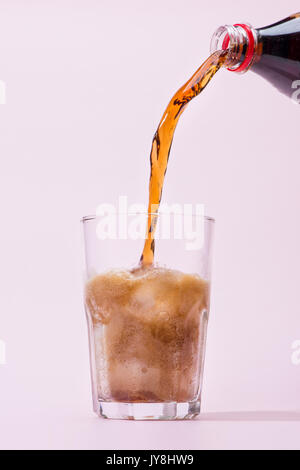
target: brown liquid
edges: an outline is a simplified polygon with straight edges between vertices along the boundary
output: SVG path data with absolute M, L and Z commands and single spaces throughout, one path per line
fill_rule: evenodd
M 226 53 L 223 51 L 217 51 L 210 56 L 200 67 L 188 81 L 178 90 L 169 103 L 163 115 L 153 139 L 150 157 L 151 170 L 149 188 L 148 216 L 147 229 L 147 236 L 141 258 L 141 264 L 145 266 L 153 264 L 155 244 L 154 236 L 158 210 L 161 199 L 164 180 L 171 146 L 175 129 L 180 116 L 188 103 L 202 91 L 226 60 Z
M 260 75 L 273 84 L 276 88 L 287 96 L 292 97 L 295 90 L 292 85 L 300 79 L 300 12 L 274 24 L 256 30 L 258 38 L 257 56 L 251 68 L 251 70 Z
M 200 385 L 200 377 L 199 370 L 203 361 L 209 305 L 209 283 L 195 275 L 185 274 L 178 271 L 151 266 L 134 272 L 126 271 L 111 271 L 94 277 L 87 283 L 85 295 L 87 308 L 93 325 L 94 345 L 94 357 L 96 368 L 95 384 L 97 388 L 96 393 L 101 400 L 115 400 L 121 402 L 152 402 L 173 401 L 184 402 L 191 401 L 197 396 Z

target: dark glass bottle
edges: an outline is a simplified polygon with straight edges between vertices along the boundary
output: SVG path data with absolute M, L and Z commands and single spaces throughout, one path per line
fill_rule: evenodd
M 211 51 L 222 50 L 228 50 L 227 61 L 225 65 L 230 71 L 239 72 L 243 72 L 250 70 L 265 78 L 280 91 L 291 98 L 300 103 L 300 12 L 269 26 L 254 29 L 249 24 L 237 24 L 232 26 L 228 25 L 219 27 L 214 34 L 211 43 Z

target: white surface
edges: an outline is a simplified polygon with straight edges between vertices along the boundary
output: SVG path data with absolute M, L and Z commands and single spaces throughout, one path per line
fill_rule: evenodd
M 45 410 L 27 414 L 25 409 L 20 408 L 12 419 L 11 415 L 1 420 L 1 428 L 6 431 L 2 435 L 0 445 L 1 449 L 118 449 L 174 449 L 235 449 L 300 449 L 300 413 L 290 412 L 250 412 L 204 413 L 198 420 L 183 422 L 148 422 L 114 421 L 101 419 L 92 414 L 85 414 L 85 410 L 67 409 L 59 411 Z

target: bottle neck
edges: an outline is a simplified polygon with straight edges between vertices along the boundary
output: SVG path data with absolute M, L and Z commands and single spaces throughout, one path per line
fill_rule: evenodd
M 236 24 L 234 25 L 227 25 L 219 27 L 214 34 L 211 41 L 211 53 L 222 50 L 227 52 L 226 60 L 224 65 L 228 70 L 236 72 L 246 72 L 253 64 L 257 49 L 257 31 L 248 24 Z

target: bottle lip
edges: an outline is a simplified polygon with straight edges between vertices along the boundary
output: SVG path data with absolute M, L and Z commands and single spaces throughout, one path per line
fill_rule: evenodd
M 243 23 L 238 23 L 233 25 L 227 25 L 219 27 L 214 34 L 211 41 L 211 52 L 218 50 L 228 51 L 228 60 L 226 66 L 228 70 L 241 73 L 246 71 L 250 67 L 253 60 L 257 39 L 255 32 L 251 25 Z M 245 45 L 247 46 L 244 58 L 241 60 L 242 53 L 241 51 Z
M 229 71 L 242 72 L 247 70 L 250 65 L 253 58 L 254 51 L 255 45 L 255 40 L 252 27 L 250 25 L 244 24 L 237 24 L 233 25 L 236 27 L 240 26 L 244 29 L 247 35 L 248 39 L 248 44 L 247 51 L 245 57 L 245 58 L 241 64 L 235 69 L 228 69 Z M 228 37 L 228 44 L 229 42 L 229 35 Z

